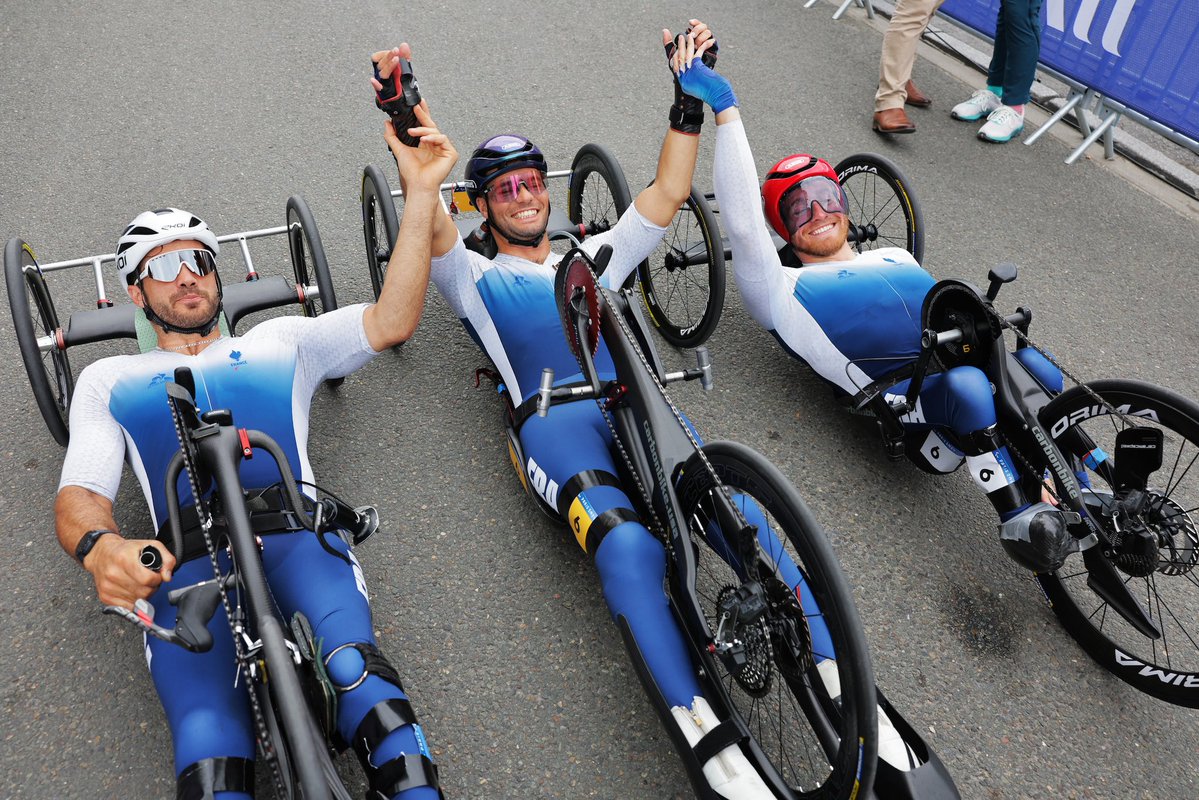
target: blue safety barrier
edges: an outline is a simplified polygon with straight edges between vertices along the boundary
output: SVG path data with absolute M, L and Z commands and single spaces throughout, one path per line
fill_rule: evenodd
M 1042 8 L 1043 25 L 1040 64 L 1184 136 L 1194 142 L 1199 142 L 1199 2 L 1195 0 L 1044 0 Z M 964 26 L 994 40 L 999 0 L 945 0 L 939 11 Z

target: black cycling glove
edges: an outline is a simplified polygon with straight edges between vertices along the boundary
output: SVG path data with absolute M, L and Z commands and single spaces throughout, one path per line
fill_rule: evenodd
M 699 135 L 704 117 L 704 100 L 685 94 L 677 77 L 672 68 L 671 72 L 674 84 L 675 100 L 669 111 L 670 127 L 674 130 L 688 134 Z M 714 41 L 712 46 L 702 54 L 702 63 L 713 69 L 717 59 L 718 44 Z M 677 37 L 672 36 L 670 43 L 664 46 L 668 64 L 675 54 Z
M 395 132 L 402 143 L 410 147 L 419 147 L 419 139 L 408 134 L 408 129 L 419 125 L 413 109 L 422 101 L 409 60 L 401 58 L 395 70 L 386 78 L 381 77 L 377 63 L 372 62 L 375 77 L 384 87 L 376 92 L 376 106 L 390 115 Z M 397 72 L 400 76 L 398 90 L 395 78 Z

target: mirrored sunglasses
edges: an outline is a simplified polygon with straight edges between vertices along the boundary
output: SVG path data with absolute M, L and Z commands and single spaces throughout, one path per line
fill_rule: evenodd
M 847 213 L 846 198 L 840 185 L 827 177 L 820 176 L 806 179 L 800 182 L 785 195 L 781 203 L 782 217 L 787 227 L 788 232 L 792 234 L 811 220 L 813 215 L 813 204 L 819 202 L 825 213 Z
M 169 282 L 175 281 L 181 270 L 185 265 L 196 277 L 203 277 L 216 269 L 215 258 L 210 251 L 202 249 L 180 250 L 164 253 L 146 260 L 137 276 L 138 281 L 148 276 L 158 281 Z
M 484 193 L 490 200 L 506 203 L 515 200 L 519 194 L 522 185 L 534 196 L 542 195 L 546 190 L 543 174 L 538 170 L 533 169 L 514 172 L 495 178 L 486 189 Z

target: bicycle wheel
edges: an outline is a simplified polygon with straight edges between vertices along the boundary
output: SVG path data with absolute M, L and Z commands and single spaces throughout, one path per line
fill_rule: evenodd
M 6 285 L 18 345 L 36 402 L 50 433 L 59 444 L 65 446 L 69 438 L 69 406 L 74 387 L 74 381 L 66 351 L 54 345 L 43 351 L 37 339 L 54 338 L 59 328 L 59 321 L 43 275 L 30 246 L 16 237 L 7 242 L 4 256 Z
M 340 780 L 324 735 L 307 703 L 280 624 L 275 618 L 263 620 L 260 632 L 267 661 L 268 679 L 265 684 L 256 683 L 267 724 L 270 741 L 258 743 L 265 754 L 269 748 L 279 764 L 278 782 L 281 796 L 306 800 L 351 800 L 351 796 Z
M 315 279 L 319 297 L 306 297 L 303 305 L 304 316 L 314 317 L 327 311 L 335 310 L 338 306 L 328 264 L 319 232 L 312 214 L 305 200 L 299 195 L 289 197 L 286 205 L 287 215 L 288 241 L 296 283 L 303 287 L 310 286 L 310 277 Z M 344 377 L 326 379 L 325 384 L 331 388 L 339 386 L 345 381 Z
M 661 244 L 638 268 L 642 296 L 652 321 L 664 339 L 677 347 L 697 347 L 708 339 L 718 323 L 722 311 L 725 292 L 725 263 L 724 250 L 715 216 L 704 196 L 693 187 L 689 197 L 672 221 Z
M 572 223 L 585 225 L 589 236 L 611 229 L 632 202 L 630 190 L 622 169 L 612 153 L 601 145 L 591 143 L 583 146 L 577 152 L 572 163 L 568 189 L 568 216 Z
M 756 581 L 764 590 L 770 606 L 764 615 L 724 636 L 745 643 L 744 662 L 734 665 L 718 655 L 699 654 L 707 690 L 727 696 L 729 713 L 739 716 L 755 739 L 750 748 L 765 778 L 788 797 L 845 799 L 868 793 L 875 773 L 877 752 L 876 690 L 867 646 L 850 591 L 829 543 L 794 487 L 771 463 L 751 449 L 735 443 L 714 442 L 702 448 L 715 473 L 709 471 L 696 455 L 685 464 L 677 489 L 697 560 L 695 594 L 711 632 L 717 632 L 729 599 Z M 754 575 L 729 554 L 715 521 L 715 493 L 728 488 L 749 522 L 757 521 L 761 567 Z M 678 603 L 690 603 L 683 589 L 671 583 Z M 808 591 L 796 592 L 801 575 Z
M 838 163 L 835 168 L 849 201 L 850 230 L 858 232 L 858 240 L 854 245 L 859 252 L 885 247 L 900 247 L 909 251 L 918 263 L 923 263 L 924 251 L 924 225 L 920 205 L 910 183 L 895 164 L 882 156 L 867 153 L 851 155 Z
M 1082 555 L 1072 555 L 1057 572 L 1036 576 L 1062 626 L 1098 664 L 1137 689 L 1168 702 L 1192 708 L 1199 707 L 1199 569 L 1199 532 L 1195 521 L 1199 506 L 1199 405 L 1164 388 L 1132 380 L 1106 380 L 1072 388 L 1051 401 L 1039 414 L 1039 419 L 1065 453 L 1081 461 L 1094 444 L 1108 458 L 1086 465 L 1092 489 L 1083 493 L 1091 515 L 1110 538 L 1098 545 L 1161 630 L 1160 639 L 1150 638 L 1134 628 L 1089 587 Z M 1161 468 L 1145 468 L 1135 450 L 1128 450 L 1123 467 L 1116 457 L 1116 435 L 1133 427 L 1161 430 L 1163 440 Z M 1117 485 L 1125 483 L 1129 472 L 1144 473 L 1143 505 L 1137 505 L 1135 495 Z M 1095 398 L 1092 392 L 1122 414 L 1123 418 Z
M 388 262 L 398 236 L 397 213 L 388 182 L 382 171 L 373 165 L 367 165 L 364 171 L 361 187 L 361 203 L 364 237 L 368 263 L 368 268 L 374 299 L 379 299 Z

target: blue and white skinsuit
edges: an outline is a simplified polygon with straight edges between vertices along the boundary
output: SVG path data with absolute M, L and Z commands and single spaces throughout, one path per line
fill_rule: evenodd
M 702 695 L 682 634 L 670 610 L 663 588 L 666 565 L 665 547 L 644 527 L 616 476 L 611 433 L 594 400 L 554 405 L 546 417 L 529 416 L 519 430 L 527 481 L 569 524 L 580 545 L 595 558 L 607 604 L 614 620 L 626 624 L 666 702 L 672 707 L 690 708 Z M 431 278 L 472 337 L 497 368 L 515 405 L 537 393 L 542 368 L 553 368 L 556 386 L 580 381 L 582 374 L 567 344 L 554 297 L 554 280 L 559 254 L 551 253 L 543 265 L 504 253 L 490 260 L 457 242 L 449 252 L 432 260 Z M 649 255 L 665 233 L 631 206 L 611 230 L 586 240 L 581 248 L 592 256 L 604 243 L 613 246 L 613 254 L 600 284 L 618 288 L 641 261 Z M 742 503 L 749 523 L 756 524 L 770 553 L 780 549 L 756 505 Z M 816 608 L 794 564 L 788 561 L 781 568 L 808 612 Z M 832 655 L 832 648 L 824 624 L 815 618 L 811 625 L 818 661 Z M 603 341 L 594 361 L 602 378 L 615 378 L 615 368 Z
M 179 448 L 164 389 L 177 367 L 188 366 L 194 375 L 198 410 L 231 409 L 236 426 L 263 431 L 280 443 L 297 478 L 313 481 L 307 448 L 311 396 L 324 379 L 347 375 L 374 357 L 361 321 L 365 306 L 356 305 L 311 318 L 281 317 L 264 321 L 242 336 L 220 338 L 196 356 L 160 350 L 102 359 L 82 370 L 71 406 L 71 436 L 59 486 L 78 486 L 114 501 L 125 458 L 140 483 L 156 529 L 167 520 L 164 470 Z M 216 643 L 207 653 L 193 653 L 148 636 L 145 655 L 172 733 L 175 768 L 181 788 L 217 763 L 217 772 L 240 772 L 255 755 L 254 727 L 244 680 L 238 681 L 235 652 L 223 608 L 208 625 Z M 348 561 L 326 552 L 310 531 L 262 536 L 262 556 L 268 584 L 286 619 L 301 610 L 311 623 L 324 657 L 346 643 L 375 645 L 367 589 L 356 559 L 337 535 L 325 537 Z M 360 751 L 365 744 L 375 769 L 401 757 L 429 758 L 429 749 L 400 687 L 370 672 L 357 688 L 338 694 L 336 725 L 340 738 Z M 162 584 L 151 597 L 156 623 L 170 629 L 175 624 L 176 610 L 166 599 L 167 592 L 214 577 L 207 554 L 177 566 L 171 582 Z M 351 645 L 328 658 L 328 673 L 335 687 L 352 686 L 364 673 L 365 656 Z M 243 461 L 240 478 L 246 488 L 263 488 L 281 479 L 273 460 L 263 456 Z M 440 795 L 435 787 L 423 786 L 393 794 L 406 800 L 432 800 Z M 180 475 L 179 494 L 183 507 L 193 504 L 186 475 Z M 218 798 L 250 798 L 249 786 L 242 791 L 216 791 Z M 390 723 L 368 731 L 381 717 Z
M 920 348 L 922 303 L 934 280 L 905 249 L 885 248 L 864 252 L 849 261 L 817 263 L 800 268 L 784 266 L 766 225 L 754 161 L 740 119 L 717 127 L 713 180 L 725 232 L 731 242 L 736 283 L 749 314 L 777 338 L 784 348 L 845 394 L 854 395 L 875 380 L 916 359 Z M 1020 497 L 1017 471 L 1005 445 L 964 453 L 936 429 L 940 427 L 955 432 L 963 442 L 972 434 L 992 428 L 998 422 L 990 385 L 984 371 L 970 365 L 927 376 L 914 409 L 902 418 L 910 436 L 917 437 L 909 453 L 932 472 L 952 472 L 965 460 L 975 483 L 987 494 L 1002 515 L 1020 510 L 1011 506 L 1013 496 Z M 1032 347 L 1017 350 L 1015 356 L 1052 393 L 1062 391 L 1062 373 Z M 888 398 L 905 394 L 909 381 L 900 382 L 889 391 Z

